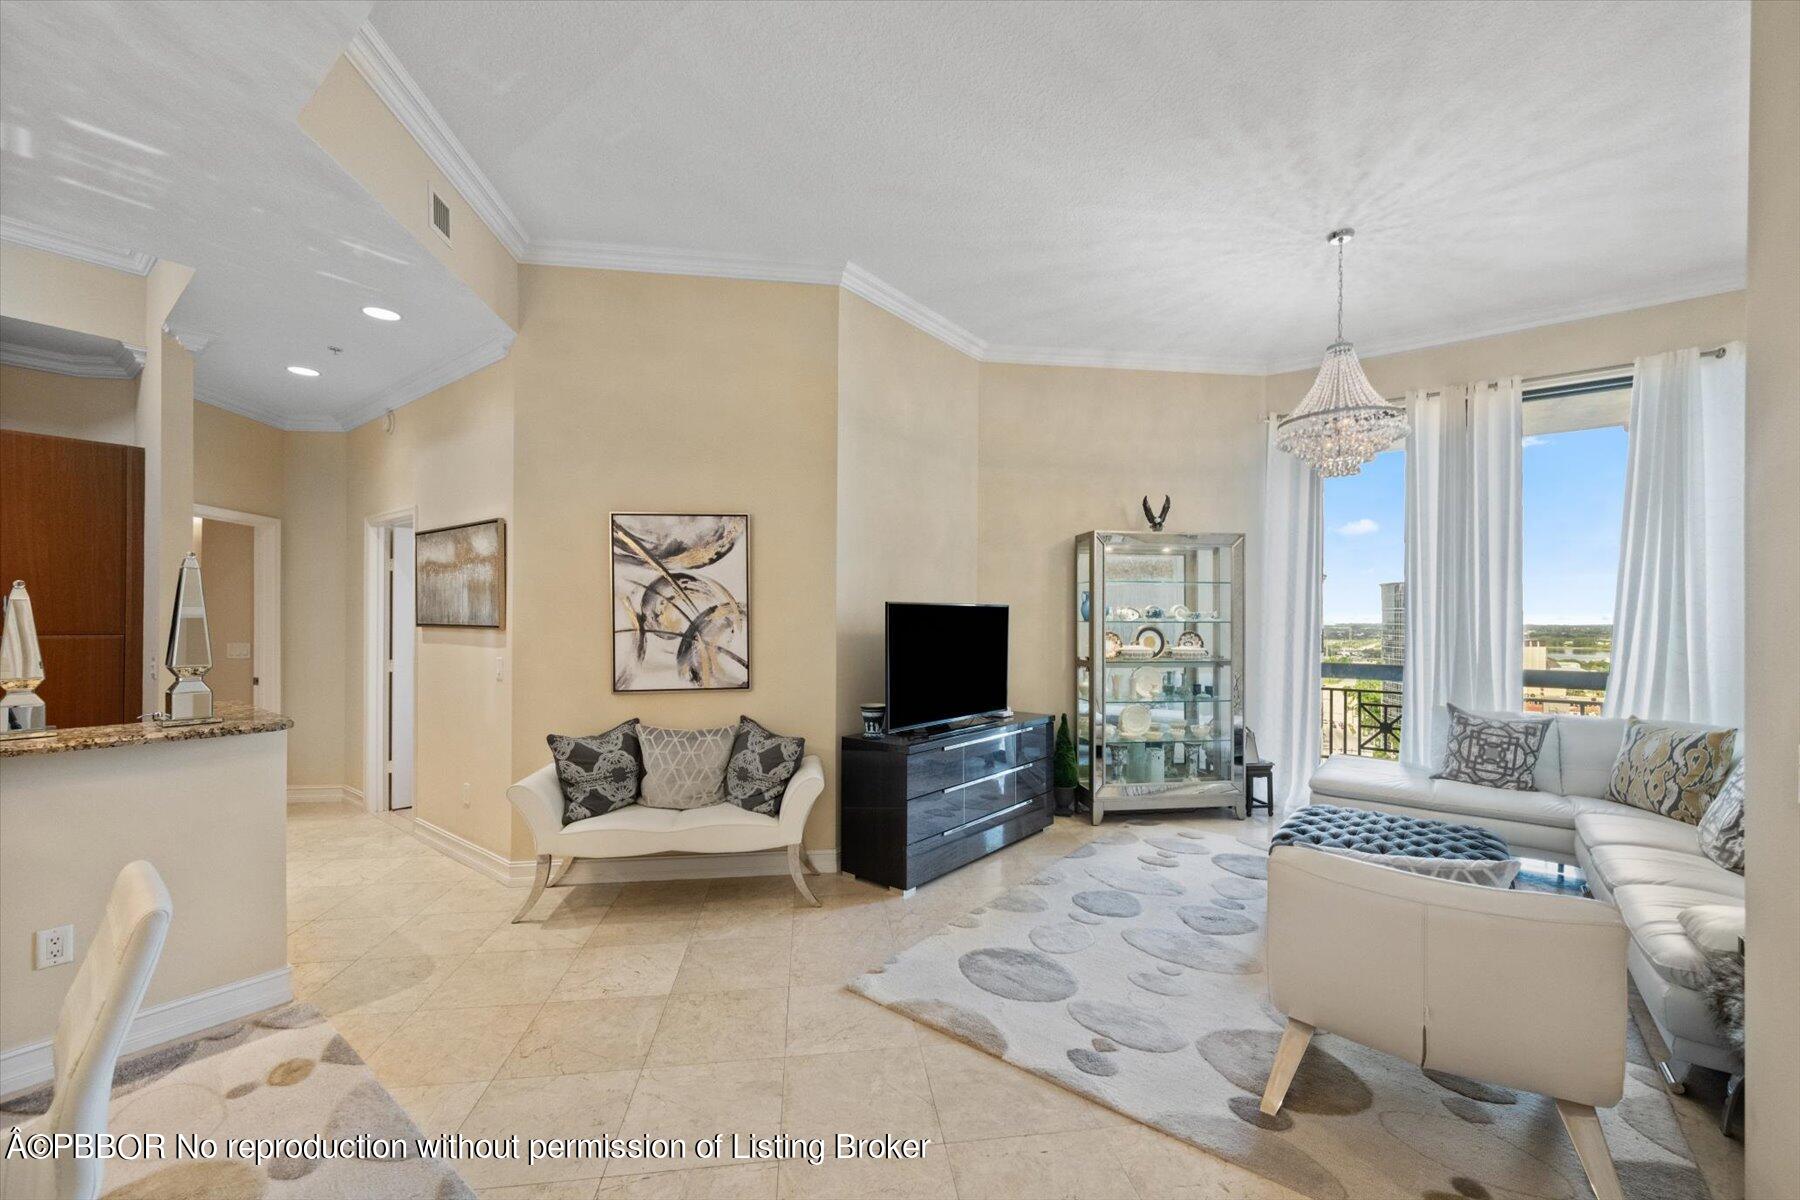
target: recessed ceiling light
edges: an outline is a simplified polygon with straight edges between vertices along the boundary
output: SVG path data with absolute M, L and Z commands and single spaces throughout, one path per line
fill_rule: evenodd
M 385 308 L 369 306 L 361 310 L 364 315 L 376 320 L 388 322 L 398 321 L 402 318 L 397 312 Z
M 318 377 L 320 373 L 315 369 L 308 367 L 297 365 L 291 365 L 286 368 L 288 372 L 295 375 L 309 378 Z

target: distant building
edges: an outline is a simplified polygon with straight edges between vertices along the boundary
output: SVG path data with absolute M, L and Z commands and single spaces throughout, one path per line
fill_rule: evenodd
M 1405 651 L 1406 610 L 1404 585 L 1400 581 L 1380 584 L 1382 621 L 1381 659 L 1382 664 L 1405 665 Z M 1385 682 L 1382 691 L 1397 694 L 1402 690 L 1399 682 Z
M 1536 641 L 1527 641 L 1524 647 L 1524 660 L 1523 665 L 1525 670 L 1543 670 L 1549 668 L 1548 649 L 1544 643 Z

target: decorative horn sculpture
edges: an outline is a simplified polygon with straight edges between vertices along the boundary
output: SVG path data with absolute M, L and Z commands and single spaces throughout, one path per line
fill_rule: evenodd
M 1161 532 L 1171 507 L 1170 498 L 1166 493 L 1159 513 L 1152 512 L 1147 495 L 1143 497 L 1142 504 L 1144 514 L 1153 532 Z
M 21 738 L 47 736 L 54 730 L 48 723 L 45 702 L 35 694 L 35 689 L 43 683 L 45 675 L 30 599 L 23 581 L 15 581 L 4 603 L 4 616 L 0 620 L 0 686 L 6 690 L 0 702 L 0 738 Z
M 176 678 L 165 694 L 166 721 L 174 723 L 205 723 L 213 721 L 213 695 L 203 679 L 211 667 L 210 639 L 205 607 L 200 565 L 196 556 L 190 552 L 184 558 L 178 579 L 165 666 Z

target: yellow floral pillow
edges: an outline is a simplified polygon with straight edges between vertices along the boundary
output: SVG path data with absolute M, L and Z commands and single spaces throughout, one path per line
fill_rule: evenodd
M 1610 778 L 1608 799 L 1693 824 L 1697 824 L 1731 771 L 1736 729 L 1710 729 L 1652 724 L 1634 717 L 1630 719 Z

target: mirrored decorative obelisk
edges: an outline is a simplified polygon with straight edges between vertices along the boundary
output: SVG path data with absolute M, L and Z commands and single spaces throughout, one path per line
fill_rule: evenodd
M 211 667 L 210 641 L 200 566 L 197 556 L 190 552 L 184 559 L 178 578 L 165 665 L 175 678 L 165 694 L 165 712 L 158 717 L 168 723 L 206 723 L 214 720 L 212 692 L 203 679 Z
M 0 621 L 0 688 L 4 688 L 4 697 L 0 699 L 0 738 L 22 738 L 46 736 L 54 731 L 48 724 L 45 702 L 34 692 L 44 681 L 45 673 L 29 596 L 23 581 L 15 581 L 4 603 L 4 614 Z

